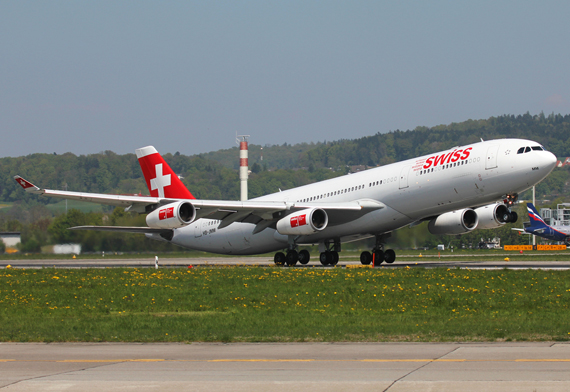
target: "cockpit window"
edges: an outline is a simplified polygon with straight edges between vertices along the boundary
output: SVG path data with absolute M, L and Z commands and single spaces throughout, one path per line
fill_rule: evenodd
M 517 154 L 527 153 L 531 151 L 545 151 L 543 147 L 541 146 L 534 146 L 530 147 L 528 146 L 526 147 L 522 147 L 518 149 Z

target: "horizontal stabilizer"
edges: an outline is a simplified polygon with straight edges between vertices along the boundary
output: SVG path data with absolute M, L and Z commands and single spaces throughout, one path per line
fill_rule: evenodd
M 173 230 L 171 229 L 158 228 L 142 227 L 136 227 L 114 226 L 77 226 L 69 228 L 69 230 L 81 230 L 104 231 L 129 232 L 132 233 L 139 233 L 143 234 L 147 233 L 152 234 L 161 234 L 165 235 L 172 234 Z

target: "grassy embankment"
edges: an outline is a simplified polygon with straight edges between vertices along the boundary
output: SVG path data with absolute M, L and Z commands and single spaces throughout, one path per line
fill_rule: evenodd
M 245 341 L 252 342 L 275 341 L 482 341 L 505 340 L 570 340 L 570 271 L 422 269 L 323 269 L 243 268 L 229 268 L 64 270 L 58 269 L 23 270 L 0 269 L 0 341 Z

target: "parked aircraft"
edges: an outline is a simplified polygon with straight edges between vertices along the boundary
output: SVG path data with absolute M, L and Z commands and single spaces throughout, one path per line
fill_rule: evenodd
M 524 229 L 512 229 L 545 238 L 553 241 L 564 242 L 568 245 L 570 245 L 570 226 L 563 226 L 559 225 L 553 226 L 546 224 L 542 217 L 541 217 L 532 203 L 527 203 L 527 208 L 530 222 L 524 222 Z
M 72 229 L 103 230 L 144 233 L 150 238 L 169 242 L 187 248 L 222 254 L 246 255 L 276 252 L 274 260 L 277 265 L 309 263 L 310 255 L 307 250 L 299 250 L 299 246 L 318 244 L 322 265 L 335 265 L 338 261 L 342 243 L 375 236 L 375 247 L 370 251 L 361 252 L 360 259 L 363 264 L 387 262 L 392 264 L 396 257 L 394 250 L 384 248 L 385 239 L 396 229 L 429 220 L 428 229 L 433 234 L 462 234 L 473 230 L 495 228 L 518 219 L 511 207 L 520 193 L 543 180 L 556 165 L 556 157 L 534 141 L 519 139 L 501 139 L 481 142 L 428 155 L 267 195 L 246 201 L 208 200 L 195 199 L 153 146 L 135 150 L 151 196 L 122 196 L 41 189 L 19 176 L 14 177 L 26 191 L 45 196 L 72 199 L 122 207 L 127 210 L 147 214 L 145 227 L 81 226 Z

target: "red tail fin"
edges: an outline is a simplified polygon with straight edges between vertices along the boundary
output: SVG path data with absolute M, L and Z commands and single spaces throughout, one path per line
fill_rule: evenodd
M 148 187 L 151 196 L 155 197 L 177 199 L 196 199 L 184 185 L 178 177 L 153 146 L 148 146 L 136 150 L 136 154 Z

